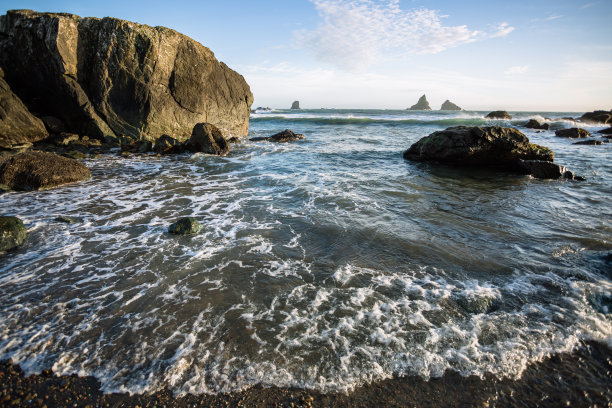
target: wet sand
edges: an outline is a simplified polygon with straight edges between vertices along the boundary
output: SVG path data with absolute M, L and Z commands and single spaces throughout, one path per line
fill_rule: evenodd
M 67 407 L 178 407 L 204 406 L 209 407 L 437 407 L 608 407 L 612 406 L 612 350 L 605 345 L 591 342 L 584 344 L 571 354 L 559 354 L 530 366 L 519 380 L 471 377 L 463 377 L 453 372 L 448 372 L 442 377 L 425 381 L 418 377 L 406 377 L 387 380 L 360 387 L 348 394 L 322 394 L 310 390 L 254 387 L 238 393 L 211 395 L 189 395 L 177 398 L 166 390 L 150 395 L 102 394 L 98 380 L 92 377 L 56 376 L 49 370 L 37 375 L 25 377 L 20 368 L 9 361 L 0 362 L 0 406 Z

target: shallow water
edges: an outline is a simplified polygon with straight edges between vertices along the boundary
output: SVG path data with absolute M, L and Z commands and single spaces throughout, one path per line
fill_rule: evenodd
M 167 386 L 180 394 L 240 390 L 253 384 L 306 387 L 322 391 L 344 391 L 369 382 L 402 375 L 439 376 L 447 369 L 476 375 L 518 376 L 529 363 L 555 352 L 571 350 L 582 340 L 597 340 L 612 345 L 612 267 L 604 258 L 612 249 L 609 199 L 612 195 L 610 146 L 575 146 L 570 139 L 555 138 L 553 129 L 572 126 L 559 118 L 576 113 L 514 113 L 514 121 L 486 121 L 483 112 L 435 112 L 314 110 L 297 112 L 277 111 L 252 115 L 250 137 L 267 136 L 288 127 L 307 136 L 305 141 L 283 144 L 245 142 L 233 146 L 229 156 L 104 156 L 86 161 L 93 179 L 45 192 L 0 194 L 2 213 L 21 217 L 30 231 L 27 243 L 21 249 L 0 255 L 0 359 L 11 358 L 29 373 L 52 367 L 56 372 L 98 376 L 105 391 L 149 392 Z M 408 162 L 402 158 L 403 151 L 420 138 L 448 126 L 497 124 L 516 126 L 535 116 L 550 117 L 553 130 L 539 133 L 521 128 L 531 141 L 552 148 L 558 162 L 587 178 L 587 182 L 536 180 L 529 177 Z M 180 216 L 195 216 L 204 227 L 200 235 L 175 237 L 167 234 L 168 225 Z M 77 224 L 63 224 L 53 220 L 60 215 L 76 218 Z

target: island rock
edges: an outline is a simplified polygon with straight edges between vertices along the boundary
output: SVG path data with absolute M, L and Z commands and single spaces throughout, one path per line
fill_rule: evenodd
M 463 110 L 457 105 L 453 103 L 448 100 L 446 100 L 441 106 L 440 110 L 459 111 Z
M 583 138 L 590 137 L 590 133 L 585 129 L 579 128 L 571 128 L 567 129 L 560 129 L 555 132 L 556 137 L 571 138 Z
M 598 110 L 592 112 L 588 112 L 584 114 L 580 117 L 580 121 L 585 123 L 602 124 L 612 124 L 612 111 Z
M 4 159 L 0 164 L 0 184 L 3 184 L 14 190 L 30 191 L 35 190 L 52 188 L 62 184 L 80 181 L 90 178 L 91 176 L 90 170 L 82 163 L 76 160 L 51 153 L 32 151 L 27 151 Z
M 22 222 L 19 218 L 12 216 L 0 216 L 0 251 L 4 251 L 12 249 L 23 244 L 27 235 L 27 230 Z
M 302 109 L 300 107 L 300 105 L 299 101 L 294 101 L 292 104 L 291 109 L 296 110 Z
M 181 141 L 189 138 L 195 124 L 202 122 L 212 123 L 219 128 L 224 137 L 246 136 L 253 97 L 248 85 L 243 77 L 216 59 L 210 50 L 192 39 L 168 28 L 148 26 L 112 18 L 85 18 L 63 13 L 41 13 L 28 10 L 13 10 L 0 17 L 0 65 L 4 68 L 6 81 L 29 109 L 43 116 L 54 116 L 65 124 L 67 132 L 90 136 L 102 140 L 108 136 L 154 141 L 164 134 L 169 134 Z
M 419 99 L 417 103 L 406 110 L 431 110 L 429 103 L 426 98 L 426 95 L 422 95 Z
M 293 132 L 293 131 L 289 129 L 285 129 L 285 130 L 268 137 L 257 137 L 249 139 L 251 141 L 265 141 L 281 143 L 293 141 L 303 139 L 306 137 L 302 134 L 297 134 Z
M 507 111 L 493 111 L 491 112 L 485 116 L 485 118 L 490 119 L 505 119 L 509 120 L 513 118 L 512 117 Z
M 534 119 L 530 119 L 524 126 L 527 128 L 544 130 L 548 130 L 549 128 L 549 124 L 547 123 L 540 123 L 538 120 Z

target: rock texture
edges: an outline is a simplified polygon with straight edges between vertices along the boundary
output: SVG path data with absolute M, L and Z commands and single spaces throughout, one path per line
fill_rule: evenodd
M 422 95 L 419 99 L 417 103 L 406 110 L 431 110 L 429 103 L 426 98 L 426 95 Z
M 0 165 L 0 184 L 3 184 L 14 190 L 20 190 L 27 191 L 51 188 L 62 184 L 84 180 L 91 177 L 90 170 L 83 164 L 76 160 L 56 155 L 51 153 L 28 151 L 6 158 Z
M 27 230 L 22 222 L 19 218 L 11 216 L 0 216 L 0 251 L 4 251 L 12 249 L 23 244 L 27 235 Z
M 544 179 L 556 179 L 561 178 L 574 179 L 574 175 L 572 172 L 568 171 L 566 167 L 548 161 L 536 160 L 521 160 L 519 165 L 523 167 L 525 174 L 529 174 L 535 178 Z
M 587 140 L 571 143 L 574 145 L 603 145 L 604 143 L 604 142 L 600 140 L 590 139 L 591 140 Z
M 165 133 L 181 141 L 189 138 L 195 124 L 202 122 L 212 123 L 220 129 L 224 137 L 245 136 L 248 131 L 248 121 L 253 97 L 243 77 L 215 59 L 211 51 L 192 39 L 168 28 L 147 26 L 112 18 L 83 18 L 68 14 L 40 13 L 27 10 L 13 10 L 0 17 L 0 65 L 4 68 L 7 82 L 29 109 L 42 116 L 52 116 L 61 120 L 66 126 L 68 132 L 102 139 L 107 136 L 143 139 L 154 141 Z
M 428 136 L 421 139 L 404 152 L 404 158 L 415 161 L 436 162 L 465 166 L 502 168 L 512 171 L 523 172 L 519 164 L 519 160 L 531 160 L 554 161 L 553 151 L 545 147 L 530 143 L 527 137 L 517 129 L 498 127 L 472 127 L 458 126 L 448 128 L 442 131 L 435 132 Z
M 9 149 L 16 145 L 20 145 L 26 143 L 31 143 L 42 140 L 48 137 L 48 133 L 43 122 L 32 114 L 19 98 L 18 96 L 13 93 L 9 85 L 4 79 L 3 71 L 0 67 L 0 148 Z
M 299 101 L 294 101 L 292 104 L 291 109 L 301 109 L 300 106 L 300 105 Z
M 182 235 L 189 234 L 196 234 L 201 231 L 201 226 L 197 220 L 193 217 L 180 218 L 177 222 L 170 225 L 168 232 L 174 234 Z
M 556 131 L 555 134 L 557 137 L 572 138 L 583 138 L 590 137 L 590 133 L 586 130 L 581 128 L 570 128 L 568 129 L 561 129 Z
M 198 123 L 193 129 L 191 137 L 186 144 L 186 148 L 192 152 L 199 152 L 221 156 L 225 156 L 230 152 L 229 142 L 225 140 L 219 129 L 213 125 L 208 123 Z
M 610 128 L 603 129 L 598 131 L 598 133 L 607 135 L 611 135 L 612 133 L 612 127 L 608 127 Z
M 441 106 L 440 110 L 460 111 L 463 109 L 459 107 L 459 106 L 453 103 L 448 100 L 446 100 Z
M 485 118 L 492 119 L 512 119 L 512 116 L 506 111 L 493 111 L 491 112 L 485 116 Z
M 608 111 L 600 110 L 596 110 L 598 111 L 588 112 L 584 114 L 580 117 L 580 122 L 599 124 L 612 124 L 612 110 Z
M 306 137 L 302 134 L 297 134 L 293 132 L 293 131 L 289 129 L 285 129 L 285 130 L 268 137 L 257 137 L 249 139 L 251 141 L 265 141 L 281 143 L 293 141 L 303 139 Z
M 538 120 L 534 119 L 530 119 L 524 126 L 527 128 L 546 130 L 550 129 L 549 128 L 549 124 L 547 123 L 540 123 Z

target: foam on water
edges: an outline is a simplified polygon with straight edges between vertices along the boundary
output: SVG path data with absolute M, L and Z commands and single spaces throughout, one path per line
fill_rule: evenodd
M 468 375 L 519 376 L 528 364 L 552 353 L 570 350 L 582 340 L 592 339 L 612 344 L 610 266 L 600 256 L 611 249 L 608 201 L 612 189 L 604 150 L 579 150 L 567 140 L 525 129 L 532 141 L 552 147 L 558 160 L 589 179 L 583 183 L 535 180 L 524 177 L 431 167 L 403 161 L 400 152 L 414 141 L 442 127 L 436 113 L 430 123 L 391 125 L 380 122 L 360 126 L 317 124 L 302 130 L 302 121 L 253 121 L 251 131 L 255 136 L 286 127 L 307 133 L 307 140 L 292 144 L 246 143 L 235 145 L 229 157 L 195 156 L 115 158 L 111 155 L 87 161 L 93 179 L 45 192 L 0 194 L 0 205 L 23 219 L 30 232 L 25 247 L 0 256 L 0 358 L 12 358 L 29 373 L 52 367 L 57 374 L 95 375 L 107 392 L 150 392 L 166 386 L 178 393 L 211 393 L 244 389 L 255 384 L 348 391 L 363 383 L 401 375 L 439 376 L 449 369 Z M 203 226 L 202 234 L 176 237 L 166 233 L 169 224 L 181 216 L 195 216 Z M 81 220 L 72 226 L 54 221 L 58 214 Z M 352 119 L 381 116 L 381 112 L 354 112 Z M 474 120 L 462 111 L 450 120 Z

